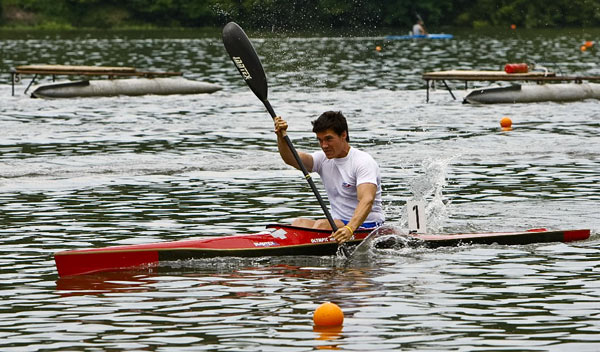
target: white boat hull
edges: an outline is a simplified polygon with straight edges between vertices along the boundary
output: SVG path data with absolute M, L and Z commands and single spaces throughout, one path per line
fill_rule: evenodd
M 39 85 L 32 89 L 31 98 L 61 98 L 84 97 L 96 97 L 117 96 L 121 95 L 128 96 L 135 96 L 151 94 L 161 95 L 180 94 L 188 94 L 211 93 L 221 89 L 222 87 L 216 84 L 189 80 L 182 77 L 170 77 L 166 78 L 144 78 L 124 79 L 71 81 L 60 83 L 51 83 Z
M 552 101 L 561 102 L 578 101 L 588 99 L 600 99 L 600 84 L 590 83 L 565 83 L 563 84 L 545 84 L 515 85 L 508 87 L 495 87 L 476 89 L 472 90 L 464 99 L 464 103 L 484 104 L 505 103 L 526 103 Z

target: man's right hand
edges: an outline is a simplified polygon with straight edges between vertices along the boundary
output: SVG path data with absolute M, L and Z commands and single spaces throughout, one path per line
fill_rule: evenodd
M 287 122 L 280 117 L 281 116 L 276 116 L 274 119 L 274 124 L 275 132 L 278 136 L 283 137 L 287 134 L 286 133 L 288 126 Z
M 278 149 L 280 155 L 286 164 L 290 165 L 297 169 L 301 169 L 297 161 L 290 148 L 290 143 L 289 138 L 286 142 L 286 137 L 288 125 L 286 121 L 279 116 L 273 117 L 274 125 L 274 130 L 278 137 L 277 139 Z M 303 164 L 309 172 L 312 172 L 313 163 L 313 159 L 311 155 L 300 151 L 296 151 L 299 157 Z

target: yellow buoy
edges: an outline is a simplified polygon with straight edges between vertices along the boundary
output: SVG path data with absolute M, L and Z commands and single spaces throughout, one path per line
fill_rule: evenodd
M 313 315 L 313 321 L 315 325 L 320 326 L 341 326 L 343 323 L 344 315 L 341 309 L 335 304 L 330 302 L 326 302 L 317 307 Z

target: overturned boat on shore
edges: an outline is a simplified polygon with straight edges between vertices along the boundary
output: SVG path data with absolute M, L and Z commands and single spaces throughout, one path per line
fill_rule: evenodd
M 482 104 L 509 103 L 525 103 L 555 101 L 556 102 L 567 102 L 578 101 L 588 99 L 600 99 L 600 84 L 596 83 L 563 83 L 559 84 L 536 84 L 526 85 L 516 84 L 506 87 L 491 87 L 474 89 L 464 98 L 463 103 Z

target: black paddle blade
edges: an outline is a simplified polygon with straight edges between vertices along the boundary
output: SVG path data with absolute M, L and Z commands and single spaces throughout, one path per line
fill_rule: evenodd
M 265 72 L 258 56 L 251 42 L 241 27 L 234 22 L 229 22 L 223 29 L 223 34 L 222 34 L 224 45 L 229 55 L 243 78 L 255 95 L 263 102 L 267 100 L 267 94 L 268 90 Z

